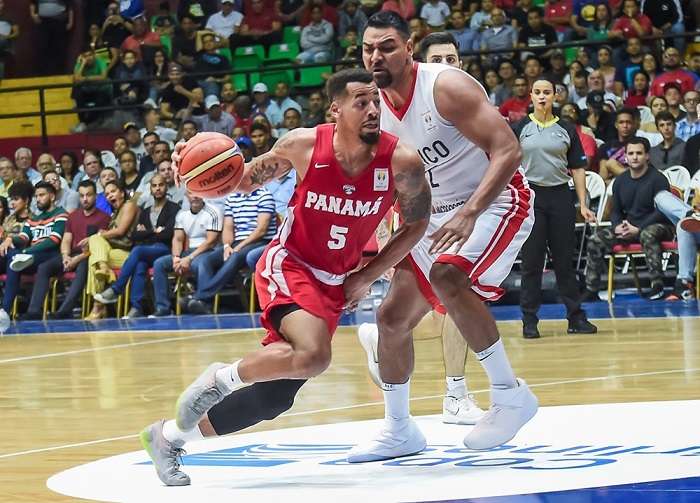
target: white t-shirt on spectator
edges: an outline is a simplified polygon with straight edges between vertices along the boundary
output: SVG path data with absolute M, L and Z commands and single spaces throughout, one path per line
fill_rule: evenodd
M 221 232 L 223 228 L 223 217 L 221 213 L 209 205 L 205 203 L 204 207 L 196 214 L 192 213 L 189 209 L 179 211 L 176 217 L 174 228 L 183 230 L 188 238 L 188 245 L 189 249 L 194 249 L 206 241 L 207 233 L 209 231 Z
M 241 25 L 244 16 L 240 12 L 232 11 L 228 16 L 224 16 L 222 12 L 220 11 L 210 16 L 210 17 L 206 24 L 206 28 L 213 31 L 222 37 L 229 38 L 233 33 L 235 28 Z
M 440 26 L 444 25 L 451 12 L 449 7 L 444 1 L 440 1 L 435 5 L 426 2 L 421 9 L 420 16 L 430 26 Z

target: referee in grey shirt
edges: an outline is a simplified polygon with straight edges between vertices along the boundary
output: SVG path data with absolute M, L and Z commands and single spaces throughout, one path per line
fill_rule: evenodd
M 541 304 L 542 277 L 546 251 L 549 247 L 560 295 L 567 309 L 568 333 L 595 333 L 598 329 L 588 321 L 585 312 L 581 309 L 579 289 L 573 262 L 575 243 L 575 225 L 576 211 L 568 184 L 573 174 L 574 183 L 580 204 L 582 216 L 590 223 L 596 220 L 586 203 L 585 172 L 587 160 L 576 131 L 573 125 L 553 115 L 555 84 L 548 80 L 540 79 L 534 82 L 531 92 L 534 111 L 514 126 L 514 131 L 520 142 L 523 154 L 523 165 L 526 177 L 535 194 L 534 208 L 535 222 L 531 233 L 521 251 L 522 286 L 520 303 L 523 315 L 523 337 L 528 338 L 539 338 L 537 313 Z

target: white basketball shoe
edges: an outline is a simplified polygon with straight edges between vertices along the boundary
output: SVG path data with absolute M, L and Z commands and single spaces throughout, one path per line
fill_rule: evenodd
M 464 444 L 468 449 L 481 450 L 494 448 L 511 440 L 517 433 L 536 413 L 538 409 L 538 401 L 524 380 L 517 378 L 518 386 L 514 388 L 504 389 L 491 388 L 491 396 L 492 404 L 489 410 L 464 439 Z
M 443 407 L 442 422 L 447 424 L 474 425 L 483 417 L 485 413 L 476 403 L 472 394 L 469 394 L 461 398 L 446 396 L 443 401 Z
M 0 335 L 2 334 L 9 329 L 11 322 L 11 320 L 9 314 L 2 308 L 0 308 Z
M 416 454 L 424 450 L 427 444 L 424 436 L 413 419 L 409 417 L 399 426 L 394 422 L 390 423 L 387 421 L 377 437 L 366 444 L 357 445 L 348 452 L 346 460 L 350 463 L 359 463 L 386 460 Z
M 382 383 L 379 370 L 378 357 L 378 329 L 376 324 L 368 323 L 362 323 L 358 329 L 358 337 L 361 344 L 367 355 L 368 367 L 369 373 L 374 383 L 381 388 Z

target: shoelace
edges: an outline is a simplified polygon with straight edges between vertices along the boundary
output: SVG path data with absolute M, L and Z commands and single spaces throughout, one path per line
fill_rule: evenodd
M 180 466 L 184 466 L 183 456 L 184 456 L 188 453 L 182 448 L 171 447 L 169 451 L 169 455 L 173 460 L 173 465 L 174 471 L 179 471 Z

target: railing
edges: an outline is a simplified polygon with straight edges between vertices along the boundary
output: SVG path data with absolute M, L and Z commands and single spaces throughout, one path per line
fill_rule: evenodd
M 42 145 L 48 147 L 47 116 L 73 114 L 83 112 L 108 112 L 118 110 L 141 109 L 143 104 L 115 105 L 96 107 L 62 109 L 58 110 L 46 110 L 46 91 L 56 89 L 74 88 L 74 83 L 63 83 L 35 86 L 25 86 L 9 88 L 0 88 L 0 93 L 11 93 L 33 91 L 39 92 L 39 110 L 35 112 L 30 112 L 10 114 L 0 114 L 0 120 L 13 118 L 40 117 Z M 337 67 L 363 63 L 358 60 L 349 60 L 345 59 L 326 63 L 275 65 L 271 67 L 263 67 L 255 71 L 249 69 L 199 73 L 187 73 L 187 77 L 227 76 L 245 73 L 248 90 L 252 88 L 251 73 L 263 73 L 327 66 Z M 596 47 L 604 45 L 620 45 L 621 41 L 617 39 L 598 41 L 591 41 L 583 40 L 553 44 L 534 49 L 540 51 L 547 51 L 551 49 L 564 49 L 572 47 Z M 520 48 L 464 52 L 460 56 L 480 56 L 492 54 L 499 54 L 533 52 L 533 48 Z M 651 36 L 642 38 L 644 42 L 682 37 L 688 39 L 700 36 L 700 30 L 676 34 Z M 122 83 L 151 82 L 158 79 L 149 77 L 140 79 L 117 80 L 107 79 L 97 83 L 107 85 L 117 85 Z

